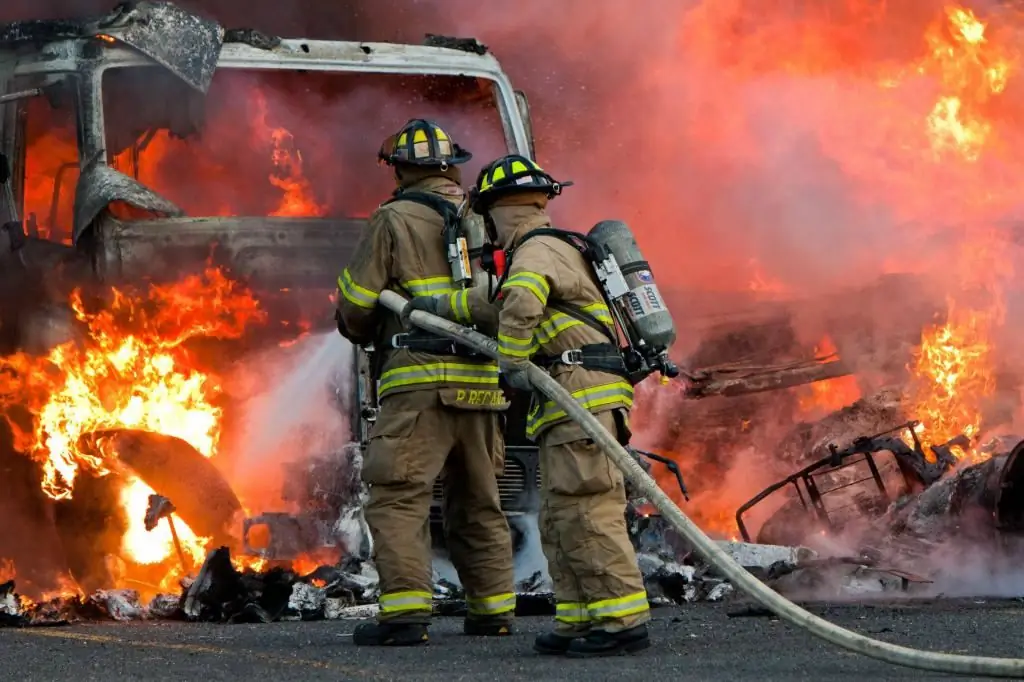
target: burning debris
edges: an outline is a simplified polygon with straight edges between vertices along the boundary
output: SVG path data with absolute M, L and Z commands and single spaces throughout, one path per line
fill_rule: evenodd
M 362 503 L 365 491 L 359 475 L 361 468 L 361 451 L 358 443 L 350 443 L 337 452 L 308 457 L 302 462 L 290 462 L 282 465 L 281 500 L 300 508 L 300 513 L 266 512 L 243 520 L 243 550 L 248 554 L 274 561 L 288 561 L 328 550 L 368 559 L 370 554 L 370 534 L 362 515 Z
M 16 595 L 13 581 L 0 586 L 0 624 L 9 626 L 54 625 L 90 620 L 186 619 L 194 621 L 225 623 L 267 623 L 292 620 L 308 621 L 374 617 L 379 593 L 376 573 L 371 564 L 352 557 L 338 567 L 324 566 L 302 577 L 289 568 L 277 567 L 257 572 L 251 569 L 237 570 L 227 547 L 211 552 L 195 580 L 184 579 L 182 595 L 158 594 L 145 605 L 134 590 L 102 590 L 85 598 L 76 594 L 35 603 Z M 638 557 L 652 606 L 724 600 L 734 592 L 732 586 L 701 562 L 688 555 L 641 553 Z M 752 570 L 765 572 L 767 558 L 773 558 L 772 569 L 793 568 L 814 554 L 805 550 L 734 544 L 727 546 L 739 562 Z M 554 599 L 539 571 L 517 584 L 517 616 L 554 615 Z M 435 576 L 435 615 L 463 616 L 466 612 L 465 596 L 460 586 Z

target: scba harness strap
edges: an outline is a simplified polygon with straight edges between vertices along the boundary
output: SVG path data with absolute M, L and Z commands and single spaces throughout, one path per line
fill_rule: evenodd
M 468 358 L 484 358 L 485 356 L 464 345 L 458 344 L 447 338 L 415 328 L 412 332 L 396 334 L 384 344 L 387 349 L 406 349 L 413 352 Z M 399 201 L 409 201 L 427 207 L 440 215 L 444 223 L 442 234 L 443 238 L 460 232 L 461 215 L 459 209 L 449 201 L 431 192 L 411 191 L 397 189 L 391 199 L 381 205 L 383 206 Z M 480 249 L 470 251 L 470 258 L 479 258 Z M 406 290 L 407 297 L 412 298 L 412 294 Z
M 538 354 L 533 358 L 534 363 L 543 368 L 548 369 L 557 365 L 578 366 L 583 369 L 604 372 L 618 375 L 628 379 L 629 374 L 618 347 L 611 344 L 587 344 L 578 349 L 567 350 L 556 356 Z
M 393 336 L 384 346 L 388 349 L 403 349 L 415 352 L 447 356 L 456 356 L 471 359 L 481 359 L 487 357 L 482 354 L 446 338 L 417 329 L 407 333 L 400 333 Z
M 549 301 L 548 306 L 573 318 L 598 331 L 608 339 L 609 343 L 583 345 L 581 348 L 568 350 L 556 356 L 540 354 L 535 355 L 533 360 L 535 364 L 546 369 L 559 365 L 578 366 L 583 369 L 611 373 L 629 379 L 630 375 L 624 360 L 614 331 L 592 314 L 581 307 L 564 301 Z M 516 249 L 520 248 L 528 239 L 541 236 L 552 236 L 564 241 L 580 251 L 589 262 L 593 261 L 592 245 L 584 234 L 549 227 L 534 230 L 526 234 L 517 245 Z M 604 300 L 605 304 L 611 309 L 610 301 Z
M 433 210 L 441 216 L 444 223 L 442 235 L 460 233 L 462 216 L 458 208 L 449 201 L 435 194 L 428 192 L 412 191 L 397 189 L 392 198 L 384 202 L 381 206 L 389 205 L 398 201 L 408 201 L 419 204 Z M 481 258 L 483 249 L 479 247 L 469 251 L 470 259 Z
M 428 207 L 438 213 L 444 221 L 446 228 L 453 225 L 457 225 L 460 219 L 458 208 L 451 202 L 435 194 L 427 192 L 398 189 L 393 194 L 392 198 L 380 205 L 385 206 L 400 201 L 408 201 Z

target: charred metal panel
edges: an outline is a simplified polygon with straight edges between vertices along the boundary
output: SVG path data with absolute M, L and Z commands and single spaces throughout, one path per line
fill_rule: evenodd
M 88 24 L 96 20 L 92 19 L 32 20 L 13 22 L 0 26 L 0 45 L 12 45 L 20 43 L 32 43 L 39 44 L 80 38 L 86 35 L 86 28 Z
M 96 31 L 111 36 L 141 52 L 174 73 L 192 87 L 205 93 L 209 87 L 218 61 L 225 30 L 217 23 L 187 12 L 168 2 L 153 2 L 144 0 L 140 2 L 122 4 L 108 17 L 98 23 Z
M 202 92 L 208 89 L 218 61 L 225 30 L 215 22 L 190 13 L 170 3 L 153 0 L 121 3 L 106 16 L 62 20 L 14 22 L 0 27 L 0 45 L 30 44 L 42 47 L 65 41 L 69 46 L 80 40 L 100 37 L 109 42 L 113 39 L 130 47 L 171 71 L 192 87 Z
M 223 218 L 173 218 L 125 223 L 106 219 L 99 228 L 104 247 L 102 268 L 113 277 L 133 277 L 180 271 L 182 264 L 203 263 L 213 253 L 215 261 L 227 264 L 235 275 L 245 278 L 262 289 L 333 289 L 339 272 L 350 257 L 365 225 L 365 221 L 306 218 L 227 217 Z M 325 297 L 321 307 L 330 308 Z
M 73 243 L 77 244 L 84 231 L 111 202 L 122 201 L 136 208 L 168 216 L 180 216 L 185 213 L 174 204 L 126 175 L 99 163 L 93 163 L 81 172 L 75 198 L 73 231 L 72 236 Z

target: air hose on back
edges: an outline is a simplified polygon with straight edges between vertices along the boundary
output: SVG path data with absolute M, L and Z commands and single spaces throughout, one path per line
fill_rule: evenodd
M 609 432 L 545 371 L 530 363 L 527 367 L 529 379 L 535 388 L 557 404 L 595 441 L 622 472 L 686 539 L 706 561 L 717 569 L 737 587 L 781 618 L 843 648 L 897 665 L 939 672 L 1011 678 L 1024 678 L 1024 659 L 1000 658 L 958 655 L 924 651 L 876 640 L 835 625 L 807 611 L 770 589 L 742 567 L 687 517 Z M 493 358 L 498 359 L 497 342 L 479 333 L 424 311 L 414 311 L 410 317 L 411 322 L 422 329 L 450 338 Z M 395 292 L 383 291 L 379 303 L 400 315 L 407 301 Z

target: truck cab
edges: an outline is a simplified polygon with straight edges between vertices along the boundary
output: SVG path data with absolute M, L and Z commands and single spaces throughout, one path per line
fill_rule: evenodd
M 120 5 L 108 15 L 61 21 L 29 21 L 0 26 L 0 151 L 10 172 L 0 191 L 0 225 L 17 226 L 18 239 L 0 243 L 0 259 L 16 257 L 20 269 L 106 283 L 174 278 L 212 264 L 227 266 L 232 276 L 248 284 L 282 329 L 329 330 L 332 326 L 330 297 L 370 213 L 394 190 L 389 171 L 374 167 L 380 142 L 411 117 L 434 118 L 476 156 L 463 170 L 468 184 L 483 164 L 506 153 L 534 156 L 529 105 L 485 47 L 475 40 L 428 36 L 423 45 L 286 39 L 249 30 L 230 30 L 169 3 L 144 1 Z M 509 422 L 509 457 L 500 485 L 504 509 L 511 515 L 525 513 L 536 500 L 537 450 L 525 438 L 526 397 L 517 397 Z M 349 399 L 354 440 L 363 440 L 376 411 L 376 390 L 366 376 L 367 352 L 358 348 L 354 359 L 361 378 Z

